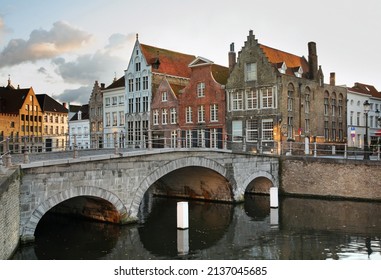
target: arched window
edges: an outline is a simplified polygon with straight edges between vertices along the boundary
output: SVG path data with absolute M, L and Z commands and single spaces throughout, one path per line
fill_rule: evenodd
M 292 83 L 291 82 L 288 86 L 288 95 L 287 104 L 288 112 L 292 112 L 293 111 L 294 103 L 294 87 Z
M 325 91 L 324 96 L 324 115 L 327 116 L 329 115 L 329 95 L 328 91 Z

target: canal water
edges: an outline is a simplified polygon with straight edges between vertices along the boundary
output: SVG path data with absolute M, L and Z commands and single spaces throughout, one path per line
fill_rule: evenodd
M 109 260 L 186 259 L 199 260 L 220 259 L 301 260 L 348 259 L 381 260 L 381 203 L 360 202 L 339 200 L 325 200 L 287 197 L 280 199 L 279 209 L 270 209 L 269 196 L 247 196 L 244 203 L 236 205 L 195 201 L 189 201 L 189 230 L 178 230 L 176 224 L 176 210 L 178 200 L 147 195 L 140 209 L 140 223 L 121 226 L 71 218 L 65 216 L 45 215 L 36 229 L 35 242 L 26 246 L 21 246 L 12 258 L 26 260 L 32 259 Z

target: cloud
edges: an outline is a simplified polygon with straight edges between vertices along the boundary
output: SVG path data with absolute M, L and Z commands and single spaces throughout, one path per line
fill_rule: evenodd
M 91 92 L 92 92 L 93 86 L 93 85 L 89 86 L 85 86 L 75 89 L 69 89 L 58 95 L 55 95 L 52 97 L 60 102 L 68 102 L 76 104 L 88 104 Z
M 41 59 L 48 59 L 53 58 L 80 48 L 86 43 L 89 42 L 92 37 L 91 35 L 85 32 L 71 26 L 64 22 L 61 21 L 54 23 L 52 29 L 48 31 L 41 29 L 32 31 L 28 40 L 20 39 L 12 39 L 0 54 L 0 67 L 8 66 L 12 66 L 26 62 L 34 62 Z M 0 31 L 1 29 L 1 20 L 0 22 Z
M 97 51 L 93 54 L 88 54 L 79 56 L 73 61 L 66 61 L 62 56 L 52 60 L 52 62 L 56 67 L 56 74 L 60 75 L 65 82 L 69 83 L 86 85 L 89 84 L 93 84 L 95 80 L 107 83 L 111 83 L 115 72 L 121 73 L 125 69 L 127 68 L 128 59 L 126 53 L 124 53 L 124 57 L 117 56 L 115 53 L 122 49 L 125 49 L 128 44 L 131 43 L 131 35 L 114 34 L 110 36 L 108 44 L 104 48 Z

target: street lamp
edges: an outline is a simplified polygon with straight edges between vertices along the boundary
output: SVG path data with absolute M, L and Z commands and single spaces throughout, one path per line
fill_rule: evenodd
M 366 131 L 364 137 L 364 160 L 369 160 L 369 150 L 368 133 L 368 114 L 370 110 L 370 104 L 367 99 L 363 104 L 364 106 L 365 119 L 365 123 Z

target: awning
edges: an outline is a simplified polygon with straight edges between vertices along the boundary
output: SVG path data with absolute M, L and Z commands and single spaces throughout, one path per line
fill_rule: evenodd
M 381 129 L 374 132 L 376 133 L 373 135 L 380 137 L 381 137 Z

